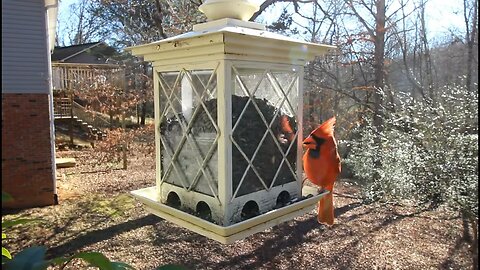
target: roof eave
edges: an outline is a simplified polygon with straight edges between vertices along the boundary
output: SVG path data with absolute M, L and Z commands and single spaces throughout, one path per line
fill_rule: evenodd
M 45 7 L 47 14 L 47 24 L 48 22 L 47 29 L 49 46 L 50 52 L 52 52 L 55 46 L 56 34 L 57 21 L 58 13 L 58 0 L 45 0 Z
M 83 49 L 62 59 L 56 61 L 63 62 L 67 60 L 84 52 L 95 47 L 96 47 L 103 43 L 102 42 L 98 42 L 94 44 L 93 45 Z

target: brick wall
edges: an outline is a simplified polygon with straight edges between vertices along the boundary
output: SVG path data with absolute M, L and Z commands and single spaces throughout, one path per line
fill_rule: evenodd
M 46 94 L 8 94 L 2 93 L 2 190 L 12 195 L 15 200 L 10 203 L 2 205 L 3 208 L 21 208 L 50 205 L 55 203 L 53 170 L 52 161 L 52 148 L 50 137 L 49 104 L 49 96 Z

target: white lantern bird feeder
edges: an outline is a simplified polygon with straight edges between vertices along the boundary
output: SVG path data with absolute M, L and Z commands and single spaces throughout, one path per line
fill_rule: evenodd
M 208 18 L 208 22 L 194 25 L 193 31 L 153 43 L 127 48 L 134 54 L 152 62 L 154 70 L 156 166 L 156 186 L 130 192 L 152 213 L 205 236 L 223 243 L 230 243 L 310 211 L 325 193 L 317 194 L 315 189 L 302 188 L 302 152 L 303 71 L 305 63 L 326 52 L 334 46 L 309 43 L 265 31 L 264 25 L 247 21 L 260 6 L 248 0 L 208 0 L 199 8 Z

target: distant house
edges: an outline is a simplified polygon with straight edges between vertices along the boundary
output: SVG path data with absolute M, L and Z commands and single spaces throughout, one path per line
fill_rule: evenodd
M 109 64 L 109 59 L 117 54 L 117 52 L 114 48 L 109 46 L 103 42 L 92 42 L 94 43 L 89 43 L 64 47 L 55 47 L 51 57 L 52 63 L 70 63 L 93 64 Z
M 50 205 L 57 202 L 55 155 L 54 140 L 52 85 L 51 76 L 50 52 L 54 46 L 58 0 L 47 0 L 43 1 L 35 0 L 2 0 L 2 190 L 14 196 L 14 201 L 6 204 L 2 204 L 2 208 L 19 208 Z
M 85 140 L 91 141 L 101 139 L 106 135 L 101 129 L 111 126 L 109 122 L 97 114 L 101 109 L 101 104 L 97 101 L 79 98 L 78 91 L 84 90 L 89 85 L 95 85 L 100 82 L 111 83 L 123 87 L 125 79 L 125 74 L 123 66 L 117 65 L 113 59 L 118 55 L 116 49 L 103 42 L 93 42 L 91 43 L 82 44 L 63 47 L 55 47 L 51 56 L 52 68 L 52 79 L 54 99 L 54 109 L 55 125 L 57 133 L 69 134 L 69 144 L 74 144 L 74 135 Z M 88 109 L 84 108 L 88 104 Z
M 57 90 L 69 91 L 73 90 L 72 83 L 75 81 L 89 81 L 99 76 L 104 76 L 111 77 L 111 75 L 124 70 L 118 65 L 116 65 L 112 59 L 119 54 L 116 49 L 103 42 L 91 42 L 93 43 L 88 43 L 63 47 L 55 47 L 51 56 L 53 79 L 53 85 L 54 93 L 58 92 Z

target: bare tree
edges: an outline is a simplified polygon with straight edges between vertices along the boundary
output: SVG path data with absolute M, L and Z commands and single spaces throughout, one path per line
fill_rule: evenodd
M 473 90 L 473 85 L 472 78 L 474 59 L 474 48 L 476 45 L 478 49 L 478 0 L 463 0 L 463 12 L 466 30 L 466 34 L 465 38 L 467 46 L 467 64 L 466 85 L 468 90 L 471 91 Z M 478 65 L 478 58 L 477 63 Z
M 100 38 L 99 34 L 100 22 L 95 16 L 92 16 L 89 10 L 91 2 L 87 0 L 81 0 L 76 3 L 71 4 L 69 7 L 69 16 L 64 20 L 59 20 L 59 26 L 60 32 L 64 35 L 59 35 L 58 44 L 63 46 L 76 45 L 96 41 Z
M 109 40 L 114 45 L 120 47 L 138 45 L 159 40 L 185 32 L 191 28 L 193 24 L 204 21 L 205 17 L 198 10 L 198 6 L 202 3 L 188 0 L 173 1 L 169 0 L 125 0 L 121 1 L 105 0 L 93 0 L 91 4 L 89 11 L 91 15 L 102 21 L 102 27 L 100 31 L 105 40 Z
M 430 103 L 435 107 L 435 92 L 436 84 L 434 76 L 434 65 L 430 50 L 431 45 L 427 36 L 428 32 L 425 19 L 426 5 L 427 1 L 422 0 L 410 11 L 405 10 L 407 2 L 402 1 L 401 17 L 398 24 L 394 25 L 395 31 L 393 31 L 395 37 L 395 41 L 398 42 L 403 67 L 402 69 L 411 86 L 413 91 L 417 93 L 421 96 L 423 101 Z M 415 17 L 413 25 L 407 24 L 407 19 Z
M 474 91 L 478 94 L 478 80 L 476 91 L 474 88 L 472 77 L 473 73 L 474 53 L 474 47 L 478 47 L 478 0 L 463 0 L 463 12 L 466 30 L 466 35 L 465 37 L 467 48 L 466 86 L 468 92 Z M 464 232 L 464 238 L 472 240 L 472 256 L 474 269 L 478 269 L 478 218 L 470 216 L 464 211 L 462 213 Z M 470 239 L 469 228 L 468 224 L 469 222 L 473 230 L 473 239 Z M 477 67 L 477 81 L 478 79 L 478 66 Z M 478 58 L 476 63 L 478 64 Z

